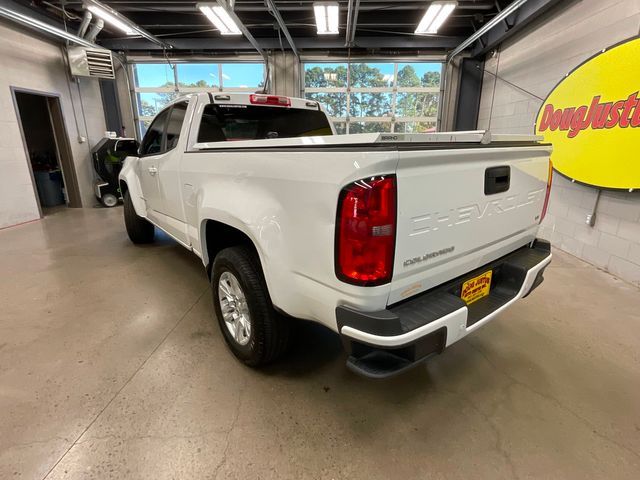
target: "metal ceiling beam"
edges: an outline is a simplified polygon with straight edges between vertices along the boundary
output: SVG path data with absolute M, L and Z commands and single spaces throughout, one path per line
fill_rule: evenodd
M 465 37 L 437 37 L 404 36 L 400 37 L 358 37 L 358 48 L 383 49 L 444 50 L 453 49 L 463 41 Z M 230 37 L 222 39 L 215 37 L 201 37 L 199 38 L 176 38 L 171 40 L 175 50 L 216 51 L 240 51 L 255 48 L 247 39 Z M 102 39 L 100 43 L 106 47 L 118 51 L 147 51 L 162 50 L 157 46 L 144 39 Z M 298 49 L 324 50 L 329 49 L 344 49 L 344 38 L 292 37 Z M 279 49 L 279 43 L 277 38 L 260 38 L 260 45 L 265 49 Z
M 265 66 L 264 71 L 263 92 L 266 93 L 270 86 L 270 63 L 266 52 L 259 43 L 253 36 L 234 11 L 231 5 L 225 0 L 217 0 L 218 5 L 225 9 L 228 14 L 238 27 L 247 40 L 257 51 L 262 56 Z M 231 1 L 235 4 L 235 0 Z
M 177 15 L 170 12 L 161 12 L 127 12 L 128 18 L 145 28 L 152 29 L 167 29 L 194 28 L 205 29 L 212 24 L 198 11 Z M 416 12 L 412 15 L 408 12 L 396 11 L 382 13 L 366 12 L 361 7 L 365 4 L 361 1 L 357 22 L 357 31 L 353 32 L 357 35 L 367 34 L 361 29 L 369 27 L 380 27 L 385 30 L 391 30 L 395 27 L 406 27 L 412 35 L 422 12 Z M 296 36 L 294 32 L 294 28 L 305 28 L 311 35 L 316 26 L 312 12 L 290 12 L 284 13 L 280 8 L 280 1 L 274 1 L 292 37 Z M 263 12 L 259 14 L 244 13 L 242 16 L 245 26 L 251 30 L 257 36 L 253 28 L 266 28 L 273 30 L 275 20 L 273 16 Z M 462 28 L 471 33 L 470 20 L 474 18 L 474 14 L 465 14 L 454 11 L 448 19 L 445 25 L 447 30 L 454 26 Z M 348 26 L 346 13 L 341 12 L 339 25 L 342 33 L 341 37 L 345 40 L 344 31 Z M 156 30 L 151 30 L 156 34 Z M 237 10 L 237 14 L 241 15 Z
M 153 19 L 148 23 L 139 24 L 144 28 L 156 30 L 165 30 L 175 36 L 189 36 L 191 32 L 187 31 L 181 32 L 175 32 L 176 29 L 195 30 L 206 30 L 215 31 L 216 29 L 209 24 L 197 23 L 190 24 L 182 23 L 152 23 Z M 388 22 L 381 20 L 378 22 L 369 22 L 365 23 L 359 20 L 358 27 L 363 31 L 372 28 L 383 29 L 386 31 L 393 31 L 394 28 L 400 28 L 408 30 L 404 33 L 413 33 L 417 24 L 413 21 L 409 22 Z M 247 28 L 256 29 L 273 29 L 273 21 L 257 22 L 253 21 L 252 23 L 246 24 Z M 299 29 L 305 29 L 309 30 L 314 26 L 313 24 L 288 21 L 287 23 L 288 29 Z M 465 28 L 469 26 L 469 21 L 455 21 L 455 19 L 449 19 L 446 27 Z M 346 24 L 339 26 L 346 29 Z
M 492 29 L 506 18 L 517 10 L 529 0 L 515 0 L 487 23 L 454 49 L 454 50 L 447 55 L 447 63 L 451 62 L 453 58 L 470 46 L 486 33 Z
M 217 0 L 218 5 L 225 9 L 226 11 L 239 28 L 243 35 L 247 40 L 258 52 L 263 58 L 266 65 L 268 62 L 268 58 L 266 53 L 258 42 L 249 31 L 230 6 L 226 0 Z
M 354 46 L 354 42 L 356 29 L 358 20 L 358 16 L 360 8 L 360 0 L 349 0 L 348 7 L 347 24 L 347 28 L 345 40 L 345 46 L 350 47 Z
M 165 11 L 179 11 L 183 12 L 192 11 L 193 2 L 167 1 L 158 0 L 152 3 L 126 0 L 109 0 L 109 4 L 121 11 L 149 11 L 149 8 L 159 8 Z M 360 6 L 361 11 L 378 11 L 384 6 L 384 12 L 395 10 L 424 10 L 425 2 L 424 0 L 390 2 L 386 0 L 374 1 L 368 0 Z M 459 0 L 459 9 L 470 10 L 494 10 L 495 6 L 493 0 L 479 1 L 473 0 L 467 1 Z M 234 11 L 251 12 L 265 12 L 264 0 L 257 0 L 253 2 L 237 3 L 234 7 Z M 299 1 L 283 4 L 278 7 L 280 11 L 311 11 L 313 0 Z M 83 0 L 69 0 L 64 3 L 69 8 L 80 8 Z M 344 11 L 348 8 L 341 3 L 340 9 Z
M 265 0 L 266 5 L 268 6 L 277 22 L 281 30 L 290 46 L 294 54 L 299 61 L 300 59 L 295 43 L 292 38 L 287 27 L 278 10 L 273 0 Z
M 0 6 L 0 16 L 27 27 L 31 29 L 57 37 L 85 47 L 99 49 L 104 49 L 104 47 L 95 44 L 65 31 L 50 24 L 19 12 L 10 8 Z
M 571 2 L 556 0 L 530 0 L 518 10 L 517 14 L 506 18 L 504 22 L 485 34 L 479 39 L 483 42 L 478 42 L 473 48 L 471 53 L 474 58 L 485 54 L 493 49 L 513 35 L 547 12 L 553 7 L 561 5 L 569 6 Z

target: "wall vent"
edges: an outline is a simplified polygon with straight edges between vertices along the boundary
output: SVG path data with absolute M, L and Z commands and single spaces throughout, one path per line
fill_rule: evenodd
M 70 69 L 72 75 L 77 76 L 114 79 L 115 77 L 111 51 L 104 49 L 94 49 L 83 47 L 68 47 L 67 51 Z

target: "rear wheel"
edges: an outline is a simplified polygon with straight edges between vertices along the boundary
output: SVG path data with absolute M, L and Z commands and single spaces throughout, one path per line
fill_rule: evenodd
M 289 321 L 274 310 L 258 260 L 253 252 L 245 247 L 233 247 L 222 250 L 215 258 L 211 277 L 214 307 L 220 328 L 226 342 L 236 357 L 249 366 L 259 366 L 273 361 L 282 355 L 289 345 L 290 333 Z
M 130 240 L 135 244 L 142 244 L 152 242 L 154 238 L 154 226 L 144 218 L 137 215 L 128 191 L 126 191 L 124 195 L 124 217 L 126 229 Z

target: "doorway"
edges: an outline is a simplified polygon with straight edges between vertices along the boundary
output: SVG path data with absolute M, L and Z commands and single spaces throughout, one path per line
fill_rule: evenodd
M 38 201 L 41 217 L 62 206 L 81 207 L 80 194 L 73 164 L 70 146 L 64 123 L 59 96 L 16 89 L 12 89 L 19 123 L 32 176 L 32 180 Z

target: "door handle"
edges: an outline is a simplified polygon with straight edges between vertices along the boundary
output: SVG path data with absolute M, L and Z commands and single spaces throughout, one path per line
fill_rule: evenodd
M 485 169 L 485 176 L 484 191 L 485 195 L 489 195 L 508 191 L 510 187 L 510 166 L 498 166 Z
M 148 167 L 148 171 L 153 177 L 158 172 L 157 168 L 154 166 L 150 166 L 152 167 Z

